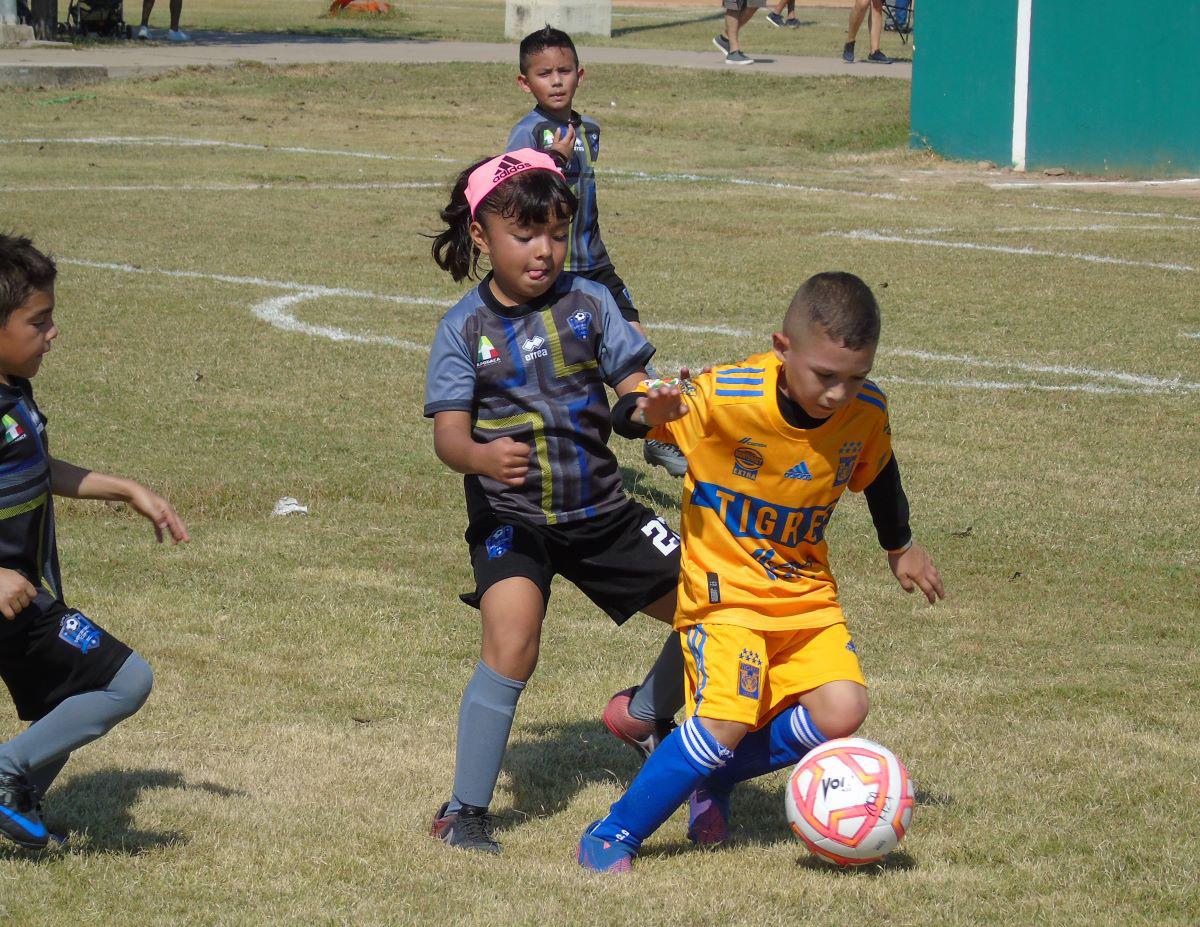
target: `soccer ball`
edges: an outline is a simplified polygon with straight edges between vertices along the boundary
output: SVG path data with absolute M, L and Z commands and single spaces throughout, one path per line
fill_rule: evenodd
M 914 790 L 906 769 L 889 749 L 868 740 L 854 737 L 832 740 L 821 745 L 804 756 L 789 776 L 785 796 L 786 815 L 792 829 L 813 853 L 838 865 L 859 866 L 877 861 L 895 848 L 904 835 L 911 821 L 914 805 Z

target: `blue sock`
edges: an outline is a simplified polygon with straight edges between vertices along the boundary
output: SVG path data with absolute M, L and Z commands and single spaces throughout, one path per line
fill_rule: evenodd
M 711 776 L 705 785 L 709 790 L 719 793 L 728 793 L 736 783 L 768 773 L 795 763 L 811 750 L 829 739 L 817 728 L 804 706 L 797 705 L 777 715 L 767 726 L 746 735 L 738 746 L 735 758 Z
M 704 728 L 696 717 L 692 717 L 670 734 L 648 758 L 625 794 L 611 806 L 609 814 L 589 832 L 600 838 L 622 843 L 635 851 L 643 841 L 662 825 L 696 787 L 733 757 L 733 752 L 724 747 Z

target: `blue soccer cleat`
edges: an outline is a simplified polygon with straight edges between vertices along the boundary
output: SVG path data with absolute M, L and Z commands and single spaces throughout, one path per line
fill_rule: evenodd
M 632 860 L 637 851 L 621 841 L 612 841 L 592 834 L 601 822 L 596 820 L 586 828 L 581 838 L 577 854 L 577 861 L 581 867 L 597 872 L 616 873 L 627 873 L 632 871 Z
M 23 776 L 0 776 L 0 834 L 23 847 L 31 849 L 42 849 L 48 845 L 49 834 L 38 812 L 38 797 L 36 791 Z
M 729 840 L 730 794 L 713 791 L 701 786 L 689 795 L 689 825 L 687 833 L 688 838 L 698 846 L 717 846 L 725 843 Z

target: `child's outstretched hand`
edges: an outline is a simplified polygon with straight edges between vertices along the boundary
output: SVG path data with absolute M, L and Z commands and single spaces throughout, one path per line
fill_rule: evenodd
M 5 619 L 12 620 L 30 604 L 36 596 L 37 592 L 36 588 L 19 572 L 5 568 L 0 568 L 0 612 Z
M 135 483 L 129 493 L 129 504 L 153 524 L 158 542 L 163 542 L 165 535 L 169 534 L 173 544 L 189 541 L 190 537 L 184 524 L 169 502 L 146 487 Z
M 553 151 L 558 153 L 565 161 L 569 161 L 573 155 L 576 136 L 575 128 L 573 124 L 568 124 L 565 129 L 560 129 L 556 130 L 554 140 L 549 147 Z
M 940 576 L 926 551 L 918 543 L 913 543 L 908 549 L 898 553 L 889 553 L 888 558 L 891 569 L 905 592 L 913 593 L 918 586 L 932 605 L 939 599 L 945 599 L 945 593 Z
M 480 446 L 478 452 L 480 465 L 477 472 L 507 485 L 517 487 L 523 484 L 528 473 L 531 454 L 531 449 L 529 445 L 504 436 Z
M 682 400 L 683 393 L 680 382 L 659 381 L 649 388 L 645 396 L 638 398 L 632 418 L 641 424 L 653 427 L 682 418 L 688 411 L 688 405 Z

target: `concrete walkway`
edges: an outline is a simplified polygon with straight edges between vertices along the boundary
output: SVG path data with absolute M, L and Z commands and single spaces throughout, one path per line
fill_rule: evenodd
M 242 60 L 272 65 L 315 63 L 435 63 L 459 61 L 514 64 L 518 55 L 516 44 L 371 39 L 250 33 L 192 32 L 193 42 L 180 45 L 138 42 L 76 48 L 55 43 L 0 49 L 0 83 L 6 82 L 3 75 L 25 74 L 24 83 L 36 83 L 43 68 L 49 85 L 61 83 L 51 75 L 55 68 L 89 68 L 98 79 L 154 74 L 188 66 L 231 66 Z M 869 76 L 911 80 L 911 62 L 900 62 L 885 66 L 859 62 L 852 65 L 835 58 L 776 55 L 761 56 L 753 66 L 728 66 L 715 48 L 693 51 L 587 46 L 587 64 L 636 64 L 727 71 L 743 74 L 772 74 L 794 76 L 833 75 Z

